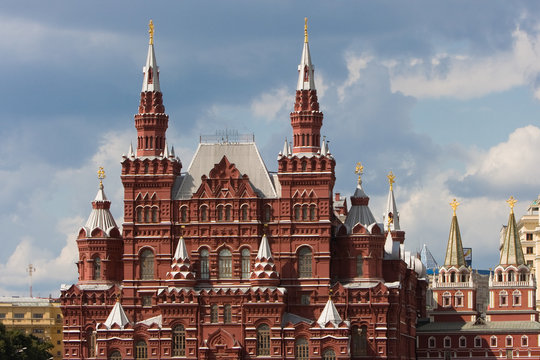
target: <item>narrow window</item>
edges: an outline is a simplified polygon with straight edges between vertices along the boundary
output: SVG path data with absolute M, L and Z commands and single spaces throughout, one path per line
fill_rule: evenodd
M 217 323 L 218 321 L 218 308 L 217 304 L 212 304 L 211 307 L 210 319 L 211 323 Z
M 508 273 L 508 281 L 511 282 L 515 281 L 515 272 L 512 270 L 511 269 Z
M 482 338 L 478 336 L 476 336 L 474 340 L 474 346 L 477 347 L 481 347 L 482 345 Z
M 223 206 L 218 206 L 216 210 L 217 210 L 217 220 L 219 221 L 223 221 Z
M 228 279 L 232 278 L 232 257 L 231 253 L 228 249 L 224 249 L 220 251 L 219 256 L 219 278 L 222 279 Z
M 200 275 L 201 279 L 209 279 L 209 251 L 206 249 L 202 249 L 200 255 Z
M 428 347 L 431 348 L 435 348 L 436 344 L 436 339 L 434 337 L 430 337 L 428 340 Z
M 500 306 L 506 306 L 508 305 L 507 296 L 508 296 L 506 290 L 505 292 L 504 290 L 500 292 L 499 297 L 500 302 Z
M 144 280 L 153 280 L 154 278 L 154 254 L 151 250 L 147 249 L 146 249 L 141 253 L 140 258 L 140 265 L 141 279 Z
M 266 222 L 270 222 L 271 218 L 271 207 L 267 205 L 264 209 L 264 221 Z
M 142 360 L 147 360 L 147 345 L 145 341 L 143 340 L 139 340 L 141 341 L 137 341 L 135 345 L 135 359 Z
M 449 292 L 445 292 L 443 295 L 443 307 L 450 307 L 451 305 L 451 294 Z
M 172 352 L 173 352 L 172 356 L 185 356 L 185 348 L 186 342 L 185 329 L 183 325 L 179 325 L 173 328 L 173 347 Z
M 300 206 L 298 205 L 294 207 L 294 216 L 296 221 L 299 221 L 300 219 Z
M 490 346 L 492 347 L 496 347 L 497 345 L 497 340 L 496 336 L 492 336 L 490 339 Z
M 153 223 L 157 223 L 158 221 L 158 209 L 157 207 L 153 207 L 152 210 L 152 221 Z
M 310 208 L 310 221 L 315 221 L 316 217 L 316 209 L 315 205 L 311 205 Z
M 519 275 L 519 281 L 523 282 L 526 281 L 527 281 L 527 274 L 524 272 L 520 272 Z
M 455 272 L 451 272 L 450 275 L 450 282 L 452 283 L 456 282 L 455 276 Z
M 353 356 L 367 356 L 367 326 L 364 325 L 360 327 L 354 325 L 351 330 L 352 331 L 351 338 L 351 351 Z
M 226 206 L 225 209 L 225 219 L 226 221 L 230 221 L 231 219 L 231 206 Z
M 150 209 L 149 207 L 145 207 L 144 210 L 144 222 L 149 223 L 150 221 Z
M 512 336 L 508 335 L 506 338 L 506 347 L 512 347 L 513 345 L 513 340 Z
M 202 206 L 200 209 L 200 221 L 202 222 L 206 222 L 208 218 L 207 213 L 207 208 L 206 206 Z
M 93 280 L 100 280 L 101 278 L 101 259 L 98 257 L 97 256 L 94 260 L 93 266 L 94 268 L 93 276 Z
M 243 205 L 241 209 L 241 217 L 242 221 L 247 221 L 248 219 L 248 207 L 247 205 Z
M 455 297 L 455 306 L 458 307 L 463 307 L 463 298 L 464 296 L 462 292 L 461 291 L 457 291 Z
M 251 266 L 250 253 L 249 249 L 245 248 L 242 250 L 241 257 L 241 267 L 242 271 L 241 275 L 242 279 L 249 279 L 251 270 Z
M 143 211 L 142 207 L 138 207 L 136 210 L 136 221 L 140 223 L 144 222 L 143 221 Z
M 223 319 L 224 323 L 228 324 L 232 322 L 232 313 L 231 304 L 225 304 L 224 306 Z
M 183 206 L 180 211 L 181 217 L 180 215 L 181 219 L 181 222 L 185 223 L 186 221 L 187 223 L 187 207 L 185 206 Z
M 96 332 L 92 329 L 91 328 L 88 332 L 87 337 L 88 357 L 92 358 L 96 356 Z
M 515 290 L 513 293 L 513 305 L 516 306 L 520 306 L 521 304 L 521 292 L 519 290 Z
M 443 341 L 443 344 L 445 348 L 450 348 L 451 346 L 451 338 L 449 337 L 445 337 Z
M 466 347 L 466 338 L 462 336 L 462 337 L 459 338 L 459 347 Z
M 307 339 L 303 338 L 298 338 L 295 343 L 295 359 L 298 360 L 308 360 L 309 358 L 309 347 Z
M 524 347 L 528 347 L 528 337 L 525 335 L 523 335 L 521 339 L 521 346 Z
M 307 221 L 308 219 L 308 210 L 307 206 L 302 206 L 302 219 L 303 221 Z
M 257 327 L 257 356 L 270 355 L 270 328 L 267 324 L 262 324 Z
M 363 275 L 363 258 L 361 254 L 359 254 L 356 259 L 356 273 L 357 277 L 362 277 Z
M 312 277 L 312 254 L 311 250 L 307 247 L 304 247 L 300 249 L 299 254 L 299 277 L 302 278 L 308 278 Z

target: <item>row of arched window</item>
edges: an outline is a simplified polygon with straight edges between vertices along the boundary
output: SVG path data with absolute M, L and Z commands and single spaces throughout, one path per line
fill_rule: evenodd
M 320 146 L 320 135 L 316 134 L 295 134 L 293 138 L 294 144 L 294 146 Z
M 505 274 L 500 270 L 496 272 L 496 277 L 495 277 L 497 282 L 501 282 L 508 281 L 508 282 L 521 281 L 519 282 L 527 281 L 527 272 L 523 271 L 518 272 L 516 277 L 516 273 L 514 270 L 510 270 Z M 517 278 L 518 280 L 515 279 Z
M 221 204 L 217 205 L 215 211 L 211 212 L 208 205 L 204 204 L 199 207 L 198 221 L 203 222 L 208 222 L 213 218 L 217 221 L 231 221 L 234 219 L 238 219 L 241 221 L 251 221 L 248 203 L 240 206 L 239 214 L 234 214 L 233 206 L 230 204 Z M 180 223 L 186 223 L 191 221 L 191 219 L 188 206 L 185 205 L 180 208 Z M 270 205 L 266 205 L 263 210 L 263 221 L 267 222 L 271 221 L 272 215 L 272 209 Z
M 136 208 L 136 221 L 139 223 L 155 223 L 159 222 L 159 208 L 156 206 L 146 206 L 144 207 L 140 206 Z
M 444 348 L 452 348 L 452 338 L 449 336 L 442 338 L 443 342 L 442 344 Z M 467 339 L 464 335 L 458 338 L 458 345 L 461 349 L 467 347 Z M 428 338 L 428 348 L 437 348 L 437 339 L 433 336 Z M 513 347 L 514 338 L 510 335 L 505 336 L 505 347 Z M 479 348 L 483 347 L 482 342 L 482 337 L 477 335 L 474 339 L 474 347 Z M 521 335 L 521 347 L 528 347 L 528 335 Z M 490 337 L 489 346 L 492 347 L 497 347 L 497 337 L 494 335 Z
M 295 221 L 316 221 L 317 217 L 316 206 L 313 204 L 310 205 L 306 204 L 300 205 L 302 204 L 297 204 L 293 206 L 294 212 L 294 217 Z
M 454 296 L 454 306 L 457 307 L 463 307 L 464 305 L 464 296 L 463 292 L 459 291 L 457 291 Z M 452 294 L 449 292 L 444 292 L 443 295 L 443 307 L 448 307 L 452 306 Z
M 139 136 L 138 139 L 138 149 L 153 149 L 155 144 L 155 148 L 160 149 L 164 148 L 164 141 L 165 141 L 164 137 L 160 136 L 153 137 L 151 136 Z
M 223 248 L 218 252 L 217 270 L 219 279 L 233 279 L 233 257 L 230 248 Z M 146 248 L 140 252 L 139 256 L 140 276 L 142 280 L 152 280 L 155 278 L 154 271 L 155 256 L 153 250 Z M 312 250 L 307 246 L 302 246 L 298 252 L 298 276 L 301 278 L 308 278 L 312 277 Z M 210 278 L 211 263 L 210 260 L 210 251 L 206 248 L 201 248 L 199 255 L 199 278 L 205 280 Z M 251 274 L 251 251 L 247 248 L 242 248 L 240 258 L 241 266 L 241 279 L 249 279 Z

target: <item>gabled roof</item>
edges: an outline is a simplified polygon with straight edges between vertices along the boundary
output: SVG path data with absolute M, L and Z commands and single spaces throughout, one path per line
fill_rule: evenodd
M 175 199 L 189 199 L 199 188 L 202 182 L 201 177 L 204 175 L 208 176 L 210 171 L 226 156 L 229 162 L 235 165 L 242 175 L 247 173 L 251 185 L 259 197 L 268 198 L 276 198 L 277 194 L 267 169 L 254 142 L 246 142 L 244 143 L 200 143 L 197 150 L 185 175 L 177 178 L 173 194 Z

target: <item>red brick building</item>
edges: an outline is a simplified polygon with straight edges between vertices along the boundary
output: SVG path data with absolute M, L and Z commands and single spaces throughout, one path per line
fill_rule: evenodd
M 88 221 L 77 237 L 79 252 L 77 284 L 62 287 L 62 307 L 64 314 L 64 359 L 255 359 L 415 359 L 416 318 L 425 310 L 425 269 L 419 259 L 404 251 L 405 233 L 401 230 L 393 190 L 390 186 L 384 225 L 376 221 L 369 208 L 369 198 L 363 190 L 360 177 L 348 210 L 341 198 L 335 213 L 333 192 L 336 162 L 320 132 L 323 122 L 316 91 L 306 28 L 294 106 L 291 113 L 292 145 L 286 141 L 279 155 L 276 174 L 267 170 L 252 137 L 224 134 L 214 137 L 203 137 L 187 171 L 165 139 L 169 118 L 165 112 L 152 36 L 149 46 L 139 108 L 134 120 L 138 135 L 136 152 L 131 148 L 122 161 L 122 180 L 124 188 L 124 221 L 121 232 L 114 220 L 101 182 Z
M 493 358 L 502 359 L 526 357 L 540 359 L 540 346 L 539 342 L 540 330 L 535 300 L 536 281 L 525 261 L 513 211 L 515 201 L 512 197 L 509 201 L 511 210 L 502 244 L 499 264 L 489 275 L 489 298 L 486 313 L 481 315 L 476 303 L 477 284 L 472 270 L 466 267 L 456 212 L 458 203 L 454 200 L 451 204 L 454 209 L 445 261 L 438 274 L 433 277 L 431 288 L 436 305 L 429 314 L 431 322 L 418 327 L 418 359 L 428 359 L 432 358 L 447 359 Z

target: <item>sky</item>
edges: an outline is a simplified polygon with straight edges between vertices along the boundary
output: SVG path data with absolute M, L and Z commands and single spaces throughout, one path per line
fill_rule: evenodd
M 76 283 L 77 233 L 88 217 L 98 186 L 96 171 L 102 165 L 107 174 L 104 184 L 116 222 L 122 224 L 121 157 L 136 139 L 133 116 L 137 111 L 148 42 L 148 21 L 153 18 L 155 29 L 155 49 L 166 112 L 170 115 L 167 137 L 186 170 L 201 136 L 225 129 L 253 134 L 269 171 L 277 170 L 276 158 L 286 138 L 291 139 L 290 119 L 303 41 L 304 16 L 309 18 L 309 41 L 320 105 L 325 117 L 321 132 L 330 142 L 330 149 L 337 162 L 335 192 L 350 196 L 356 187 L 355 163 L 364 164 L 363 188 L 370 197 L 371 212 L 381 221 L 388 191 L 387 173 L 392 170 L 396 177 L 394 189 L 407 250 L 418 252 L 425 243 L 439 263 L 443 262 L 452 214 L 450 203 L 455 197 L 461 204 L 457 211 L 464 247 L 473 247 L 473 267 L 485 269 L 498 265 L 499 231 L 508 220 L 509 208 L 505 201 L 512 195 L 518 199 L 515 212 L 519 218 L 540 192 L 540 167 L 536 165 L 540 151 L 540 4 L 532 1 L 256 1 L 164 1 L 148 3 L 143 1 L 45 2 L 34 0 L 0 2 L 0 66 L 3 70 L 0 91 L 0 174 L 3 180 L 0 190 L 0 295 L 28 295 L 28 263 L 34 264 L 34 296 L 58 296 L 61 283 Z

